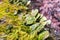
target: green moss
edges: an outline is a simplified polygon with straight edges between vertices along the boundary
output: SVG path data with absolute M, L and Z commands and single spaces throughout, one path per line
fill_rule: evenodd
M 0 23 L 1 24 L 0 27 L 0 38 L 5 38 L 7 40 L 38 40 L 38 36 L 39 38 L 39 40 L 40 40 L 40 37 L 42 36 L 42 39 L 45 39 L 43 38 L 47 36 L 45 36 L 44 37 L 45 32 L 37 34 L 39 33 L 37 32 L 40 32 L 43 28 L 44 30 L 44 26 L 45 26 L 47 22 L 45 17 L 40 14 L 38 14 L 38 10 L 37 9 L 33 10 L 29 10 L 27 6 L 28 5 L 24 5 L 27 4 L 28 0 L 24 1 L 26 0 L 20 0 L 22 1 L 16 0 L 18 1 L 14 0 L 3 0 L 2 3 L 1 5 L 0 3 L 0 20 L 3 19 L 6 21 L 4 23 Z M 22 12 L 20 12 L 18 14 L 18 10 Z M 37 19 L 39 19 L 39 22 L 37 22 Z M 46 35 L 50 35 L 48 33 Z M 10 2 L 14 1 L 13 2 L 13 3 Z M 30 12 L 27 11 L 28 9 L 29 11 Z M 16 5 L 19 4 L 21 5 Z M 41 36 L 39 36 L 40 34 Z M 3 21 L 2 20 L 2 22 L 3 22 Z M 3 34 L 4 34 L 4 35 L 3 36 Z M 44 34 L 43 34 L 43 33 L 44 33 Z M 42 35 L 41 35 L 41 34 L 42 34 Z

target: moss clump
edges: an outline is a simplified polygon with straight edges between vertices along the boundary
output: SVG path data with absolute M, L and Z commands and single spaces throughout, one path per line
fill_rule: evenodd
M 42 29 L 44 29 L 44 27 L 47 24 L 47 21 L 46 20 L 48 20 L 42 15 L 41 14 L 38 14 L 38 10 L 36 9 L 35 10 L 29 10 L 29 8 L 27 7 L 27 5 L 26 5 L 29 1 L 27 0 L 25 1 L 25 0 L 21 0 L 21 1 L 20 0 L 3 0 L 2 3 L 0 4 L 0 20 L 2 21 L 0 22 L 0 38 L 3 38 L 4 40 L 45 40 L 45 38 L 47 38 L 49 36 L 49 32 L 45 30 L 43 32 Z M 42 33 L 39 33 L 40 32 L 42 31 Z M 40 39 L 41 36 L 41 39 Z M 19 5 L 18 4 L 19 4 Z M 27 11 L 28 10 L 28 11 Z M 39 33 L 39 34 L 38 33 Z M 45 35 L 46 34 L 46 35 Z

